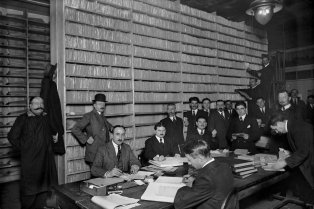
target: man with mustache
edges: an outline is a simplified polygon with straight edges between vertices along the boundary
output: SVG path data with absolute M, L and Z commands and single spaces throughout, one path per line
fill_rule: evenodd
M 224 108 L 225 108 L 224 101 L 220 100 L 216 100 L 216 108 L 218 108 L 214 111 L 212 111 L 209 124 L 209 130 L 211 133 L 212 137 L 217 139 L 219 149 L 223 149 L 228 147 L 226 135 L 227 135 L 227 133 L 230 121 L 229 116 L 230 118 L 230 116 Z
M 90 166 L 93 163 L 98 147 L 105 145 L 105 143 L 109 142 L 109 131 L 112 129 L 112 125 L 108 122 L 104 114 L 105 111 L 106 97 L 104 94 L 96 94 L 93 103 L 93 110 L 83 115 L 83 118 L 75 124 L 71 131 L 74 136 L 78 139 L 81 144 L 86 144 L 85 160 Z M 83 132 L 85 130 L 87 134 Z
M 137 173 L 141 165 L 137 158 L 136 158 L 129 145 L 123 143 L 125 138 L 125 129 L 122 125 L 117 125 L 113 127 L 112 140 L 103 146 L 98 149 L 95 159 L 92 166 L 91 171 L 92 175 L 98 177 L 116 177 L 121 176 L 124 172 Z
M 21 179 L 20 183 L 21 193 L 21 203 L 23 209 L 42 208 L 46 207 L 46 200 L 51 193 L 51 186 L 58 184 L 57 173 L 54 157 L 54 154 L 52 150 L 52 143 L 56 143 L 58 138 L 57 133 L 52 133 L 49 125 L 47 116 L 44 112 L 44 105 L 42 97 L 35 97 L 30 99 L 29 111 L 17 117 L 8 135 L 8 139 L 14 148 L 20 151 L 21 161 Z

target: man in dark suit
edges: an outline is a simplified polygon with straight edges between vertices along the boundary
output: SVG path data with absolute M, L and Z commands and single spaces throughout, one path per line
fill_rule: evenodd
M 233 176 L 230 167 L 226 164 L 215 161 L 210 155 L 210 148 L 205 141 L 199 140 L 194 141 L 190 141 L 185 145 L 184 150 L 186 156 L 191 164 L 197 171 L 197 175 L 195 178 L 188 175 L 184 176 L 184 182 L 187 186 L 181 187 L 177 192 L 174 201 L 174 207 L 177 209 L 198 208 L 209 209 L 220 209 L 223 202 L 227 195 L 232 191 L 233 187 Z
M 207 142 L 211 149 L 215 150 L 218 149 L 218 143 L 217 139 L 212 137 L 210 132 L 207 127 L 207 123 L 206 116 L 199 116 L 196 121 L 196 126 L 197 128 L 189 133 L 188 134 L 186 140 L 186 141 L 199 140 L 203 140 Z
M 183 128 L 183 120 L 179 117 L 176 116 L 176 108 L 175 104 L 172 103 L 167 105 L 167 109 L 168 117 L 165 118 L 160 121 L 165 127 L 166 129 L 166 133 L 165 137 L 169 138 L 173 143 L 175 147 L 184 143 Z
M 232 104 L 230 100 L 226 100 L 225 103 L 225 109 L 227 112 L 229 120 L 233 119 L 234 117 L 238 117 L 238 115 L 236 111 L 232 106 Z
M 211 115 L 210 104 L 211 102 L 209 98 L 205 98 L 202 100 L 203 112 L 204 110 L 204 115 L 207 116 L 207 123 L 209 123 L 210 113 Z
M 155 135 L 149 138 L 145 141 L 145 145 L 144 156 L 146 160 L 162 160 L 164 157 L 169 156 L 180 156 L 180 151 L 178 147 L 179 146 L 174 145 L 174 144 L 170 139 L 165 136 L 166 132 L 166 130 L 165 125 L 164 125 L 160 122 L 154 125 Z
M 303 120 L 307 119 L 306 118 L 306 106 L 305 102 L 298 97 L 298 91 L 297 89 L 293 89 L 290 91 L 291 101 L 290 99 L 291 104 L 302 117 Z
M 264 98 L 266 101 L 266 106 L 269 107 L 270 107 L 273 83 L 275 72 L 273 69 L 274 68 L 271 63 L 267 54 L 263 54 L 262 57 L 262 64 L 263 68 L 262 69 L 257 71 L 249 69 L 248 67 L 247 72 L 253 76 L 258 78 L 262 82 L 259 84 L 259 88 L 261 89 L 261 94 L 260 96 Z
M 246 104 L 242 101 L 238 101 L 235 106 L 237 112 L 239 116 L 239 117 L 232 120 L 228 129 L 227 138 L 230 141 L 232 150 L 237 149 L 247 149 L 251 153 L 255 153 L 256 151 L 255 146 L 255 142 L 260 139 L 260 134 L 258 125 L 256 119 L 246 114 Z
M 93 110 L 83 115 L 82 119 L 76 123 L 74 127 L 71 129 L 72 133 L 78 140 L 82 144 L 86 145 L 85 157 L 85 161 L 90 165 L 92 165 L 98 148 L 106 143 L 110 141 L 109 134 L 109 130 L 111 132 L 112 126 L 107 120 L 104 114 L 105 111 L 106 97 L 104 94 L 96 94 L 93 103 Z M 86 130 L 86 134 L 84 133 Z
M 199 99 L 196 97 L 192 97 L 188 99 L 190 100 L 189 101 L 191 110 L 186 112 L 184 112 L 184 125 L 187 126 L 187 134 L 191 133 L 192 131 L 196 130 L 196 119 L 200 116 L 204 116 L 205 114 L 203 110 L 199 110 L 198 107 L 199 103 Z
M 306 116 L 306 121 L 310 123 L 314 126 L 314 95 L 309 95 L 307 98 Z
M 224 108 L 224 102 L 221 100 L 217 100 L 216 102 L 216 106 L 217 110 L 212 111 L 209 124 L 209 130 L 212 135 L 213 138 L 217 138 L 216 139 L 219 145 L 218 146 L 219 149 L 223 149 L 228 147 L 227 138 L 226 139 L 227 132 L 229 125 L 230 121 L 228 117 L 230 117 L 230 116 Z
M 271 116 L 272 112 L 273 111 L 269 108 L 265 106 L 265 101 L 263 97 L 260 97 L 256 99 L 256 105 L 257 105 L 253 112 L 252 116 L 256 118 L 261 131 L 262 135 L 267 135 L 268 129 L 267 125 Z
M 270 122 L 270 126 L 273 131 L 278 134 L 287 134 L 287 139 L 292 153 L 287 155 L 286 158 L 279 159 L 276 164 L 272 165 L 274 169 L 281 169 L 287 166 L 291 169 L 292 174 L 290 182 L 295 182 L 296 193 L 303 201 L 314 204 L 314 153 L 313 130 L 312 126 L 304 121 L 292 120 L 286 115 L 282 112 L 278 112 L 271 117 Z
M 289 95 L 288 91 L 284 90 L 283 90 L 279 92 L 278 93 L 278 100 L 280 107 L 280 111 L 284 112 L 288 117 L 292 119 L 303 120 L 302 113 L 295 108 L 291 103 L 291 98 Z
M 141 165 L 137 158 L 136 158 L 129 145 L 124 143 L 125 133 L 125 127 L 118 125 L 113 127 L 113 133 L 112 140 L 104 145 L 98 148 L 95 159 L 91 168 L 91 174 L 96 177 L 116 177 L 121 176 L 125 172 L 137 173 Z

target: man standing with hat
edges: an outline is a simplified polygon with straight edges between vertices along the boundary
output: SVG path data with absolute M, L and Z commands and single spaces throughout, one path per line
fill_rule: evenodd
M 104 94 L 96 94 L 93 103 L 93 110 L 83 115 L 83 118 L 75 124 L 75 125 L 72 129 L 72 134 L 78 139 L 81 144 L 86 144 L 85 159 L 86 162 L 91 165 L 93 163 L 98 147 L 99 147 L 110 141 L 109 132 L 112 128 L 112 126 L 107 120 L 104 114 L 105 111 L 106 97 Z M 86 134 L 82 132 L 85 130 Z

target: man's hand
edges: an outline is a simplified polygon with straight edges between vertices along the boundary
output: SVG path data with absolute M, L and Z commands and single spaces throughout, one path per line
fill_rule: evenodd
M 184 175 L 183 178 L 182 182 L 186 184 L 186 186 L 191 187 L 192 187 L 193 181 L 194 183 L 195 178 L 189 175 Z
M 216 137 L 217 133 L 217 130 L 215 128 L 212 132 L 212 137 Z
M 56 143 L 58 142 L 58 131 L 57 134 L 52 136 L 53 138 L 53 142 Z
M 111 171 L 107 172 L 106 178 L 107 177 L 113 177 L 117 176 L 117 177 L 122 175 L 122 171 L 121 170 L 117 168 L 113 168 Z
M 248 140 L 249 139 L 249 135 L 245 133 L 242 134 L 244 135 L 242 135 L 245 140 Z
M 274 170 L 279 170 L 284 168 L 287 164 L 285 160 L 278 160 L 278 161 L 270 167 Z
M 179 154 L 175 154 L 174 157 L 176 158 L 180 158 L 182 156 Z
M 137 165 L 132 165 L 130 170 L 131 174 L 136 174 L 138 172 L 139 168 L 139 166 Z
M 94 140 L 92 136 L 90 136 L 87 141 L 88 144 L 93 144 Z

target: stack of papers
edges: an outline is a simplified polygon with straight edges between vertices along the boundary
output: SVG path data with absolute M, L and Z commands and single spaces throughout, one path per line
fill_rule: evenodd
M 159 161 L 149 160 L 149 164 L 150 163 L 159 167 L 167 167 L 182 166 L 184 162 L 188 163 L 188 159 L 185 157 L 166 157 L 164 161 Z
M 160 176 L 156 181 L 149 184 L 141 198 L 143 200 L 155 201 L 173 203 L 174 201 L 175 196 L 178 190 L 186 184 L 182 183 L 183 178 L 181 177 L 164 177 Z
M 91 201 L 103 208 L 106 209 L 125 208 L 130 208 L 135 207 L 139 205 L 137 202 L 140 200 L 138 199 L 130 198 L 126 197 L 116 194 L 110 194 L 112 195 L 104 196 L 95 196 L 91 198 Z M 127 206 L 125 207 L 120 207 L 122 206 Z

